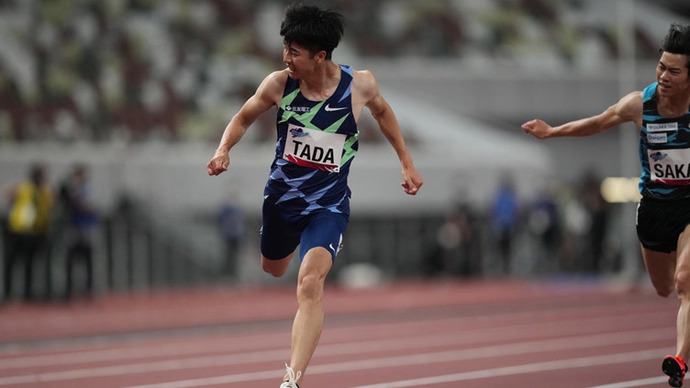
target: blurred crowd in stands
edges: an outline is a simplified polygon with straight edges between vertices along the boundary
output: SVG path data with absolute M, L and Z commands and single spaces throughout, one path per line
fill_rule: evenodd
M 36 162 L 28 170 L 24 179 L 2 188 L 0 206 L 0 273 L 0 301 L 14 299 L 70 299 L 92 296 L 94 292 L 141 287 L 172 286 L 178 284 L 246 283 L 253 280 L 242 277 L 244 247 L 254 244 L 260 220 L 245 214 L 237 204 L 234 192 L 208 220 L 208 227 L 199 232 L 206 235 L 217 234 L 222 243 L 217 256 L 221 261 L 204 259 L 202 253 L 191 250 L 187 256 L 181 255 L 197 235 L 165 237 L 169 231 L 151 219 L 141 218 L 143 212 L 132 202 L 124 202 L 110 213 L 101 212 L 93 203 L 93 189 L 88 165 L 77 163 L 63 176 L 54 176 L 46 165 Z M 393 214 L 375 219 L 354 219 L 336 270 L 358 262 L 377 265 L 389 277 L 462 277 L 475 279 L 500 276 L 531 277 L 567 276 L 601 277 L 619 274 L 624 265 L 623 250 L 615 222 L 616 214 L 621 208 L 606 202 L 600 192 L 601 179 L 590 170 L 574 185 L 552 185 L 534 198 L 527 200 L 518 198 L 511 176 L 507 176 L 497 185 L 487 206 L 481 207 L 466 203 L 459 197 L 457 204 L 444 213 L 418 218 Z M 399 247 L 410 238 L 409 230 L 414 230 L 420 251 L 384 249 L 395 256 L 390 262 L 382 261 L 380 250 L 361 251 L 361 233 L 368 233 L 377 244 L 383 241 L 386 247 Z M 256 267 L 256 251 L 250 248 L 248 259 L 252 268 Z M 636 262 L 641 271 L 640 258 Z
M 586 171 L 576 183 L 571 185 L 556 185 L 546 188 L 537 196 L 529 201 L 521 201 L 518 197 L 510 177 L 506 177 L 496 188 L 490 204 L 485 210 L 461 202 L 448 212 L 437 232 L 435 245 L 426 258 L 424 266 L 427 274 L 434 276 L 459 276 L 478 277 L 499 275 L 532 276 L 554 275 L 603 276 L 619 273 L 624 265 L 621 243 L 614 221 L 617 209 L 615 204 L 607 203 L 600 192 L 601 179 L 592 171 Z
M 93 242 L 99 220 L 99 215 L 94 207 L 88 166 L 80 163 L 74 164 L 66 176 L 62 177 L 57 188 L 51 183 L 49 168 L 44 164 L 36 162 L 30 167 L 24 180 L 12 183 L 2 195 L 3 201 L 0 205 L 0 243 L 2 254 L 3 290 L 0 301 L 19 293 L 23 299 L 33 299 L 39 296 L 35 285 L 40 284 L 49 295 L 52 287 L 52 263 L 56 257 L 60 256 L 65 276 L 65 285 L 64 296 L 69 298 L 83 288 L 89 295 L 93 290 Z M 83 268 L 85 287 L 75 285 L 75 273 L 77 268 Z M 44 278 L 37 282 L 36 275 L 41 272 L 36 269 L 43 269 Z
M 185 141 L 215 139 L 239 104 L 248 97 L 265 74 L 281 67 L 282 44 L 278 31 L 287 1 L 283 0 L 2 0 L 0 4 L 0 142 L 52 141 L 65 142 L 93 141 L 104 142 Z M 339 51 L 347 56 L 393 58 L 419 57 L 436 58 L 470 58 L 477 61 L 498 59 L 509 60 L 527 56 L 565 66 L 578 66 L 593 58 L 612 59 L 617 55 L 614 20 L 607 24 L 594 23 L 581 14 L 591 1 L 579 0 L 467 0 L 387 1 L 323 0 L 321 4 L 337 8 L 348 16 L 347 30 Z M 636 27 L 637 55 L 644 58 L 656 57 L 657 41 Z M 269 118 L 249 137 L 256 141 L 269 141 L 273 136 Z

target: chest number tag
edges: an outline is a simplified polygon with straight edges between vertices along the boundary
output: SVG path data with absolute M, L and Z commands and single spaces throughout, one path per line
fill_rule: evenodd
M 690 149 L 663 149 L 659 150 L 648 150 L 648 155 L 651 177 L 651 181 L 671 185 L 690 185 Z
M 329 133 L 318 130 L 309 129 L 291 124 L 288 127 L 287 135 L 283 158 L 295 164 L 320 170 L 336 173 L 340 171 L 340 165 L 344 144 L 346 139 L 346 135 L 340 134 Z

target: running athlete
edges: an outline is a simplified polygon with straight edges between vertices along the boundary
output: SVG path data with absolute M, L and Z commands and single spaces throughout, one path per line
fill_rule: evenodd
M 637 210 L 637 232 L 641 247 L 643 259 L 653 285 L 660 296 L 666 297 L 676 290 L 680 303 L 677 322 L 676 354 L 666 356 L 662 363 L 662 370 L 669 377 L 668 384 L 673 387 L 681 387 L 688 368 L 686 362 L 690 353 L 690 137 L 690 26 L 672 24 L 662 43 L 659 60 L 656 69 L 656 81 L 641 91 L 632 92 L 598 115 L 553 127 L 540 120 L 528 121 L 522 125 L 524 131 L 540 139 L 569 136 L 587 136 L 597 134 L 627 122 L 632 122 L 640 129 L 639 152 L 641 164 L 641 177 L 639 187 L 642 197 Z
M 364 107 L 368 108 L 397 154 L 402 168 L 402 188 L 406 194 L 415 195 L 424 182 L 415 167 L 407 149 L 394 112 L 379 91 L 379 85 L 372 73 L 333 63 L 331 57 L 343 34 L 344 17 L 333 10 L 323 10 L 315 6 L 293 5 L 288 7 L 279 32 L 284 39 L 283 60 L 288 68 L 269 74 L 226 127 L 217 150 L 207 166 L 208 175 L 217 175 L 227 170 L 230 150 L 259 116 L 273 106 L 277 107 L 277 139 L 275 156 L 264 192 L 261 240 L 261 260 L 263 270 L 276 277 L 284 275 L 295 250 L 299 244 L 300 265 L 297 288 L 298 309 L 293 324 L 290 362 L 280 388 L 297 388 L 315 350 L 322 330 L 324 282 L 339 250 L 348 220 L 350 191 L 346 182 L 350 167 L 359 145 L 357 123 Z

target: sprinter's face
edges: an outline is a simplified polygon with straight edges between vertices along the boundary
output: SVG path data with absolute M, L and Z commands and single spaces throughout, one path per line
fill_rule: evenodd
M 658 92 L 661 96 L 668 97 L 680 94 L 686 94 L 690 93 L 690 80 L 687 66 L 687 57 L 686 55 L 663 52 L 656 68 L 656 79 L 658 83 Z
M 313 55 L 312 55 L 308 49 L 294 42 L 286 43 L 285 41 L 283 51 L 283 61 L 288 66 L 289 76 L 294 79 L 299 79 L 307 77 L 314 72 L 315 68 L 325 60 L 325 51 L 321 51 Z

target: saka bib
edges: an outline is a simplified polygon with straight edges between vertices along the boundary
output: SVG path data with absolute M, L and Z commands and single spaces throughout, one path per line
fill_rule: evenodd
M 650 180 L 656 183 L 662 183 L 668 185 L 690 185 L 690 149 L 657 149 L 655 150 L 647 150 L 648 154 L 650 170 L 651 175 Z

